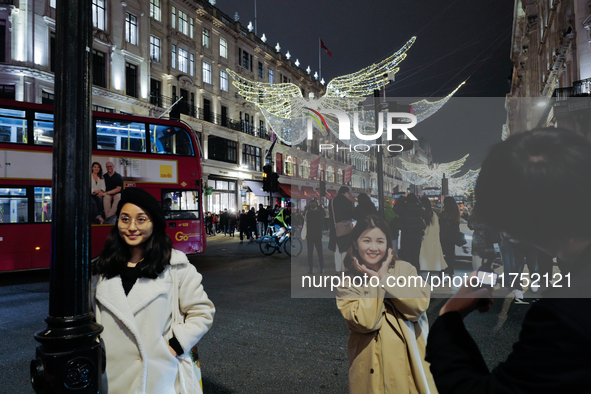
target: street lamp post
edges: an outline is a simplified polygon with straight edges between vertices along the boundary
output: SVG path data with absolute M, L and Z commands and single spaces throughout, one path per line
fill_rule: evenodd
M 92 79 L 91 75 L 92 25 L 91 11 L 92 1 L 61 0 L 57 2 L 56 34 L 56 59 L 55 88 L 56 92 L 52 195 L 54 206 L 52 214 L 52 245 L 50 273 L 49 315 L 46 320 L 47 327 L 35 335 L 35 339 L 42 344 L 36 350 L 36 358 L 31 363 L 31 381 L 36 393 L 98 393 L 104 364 L 103 352 L 98 337 L 103 327 L 94 322 L 94 315 L 91 309 L 89 282 L 90 230 L 89 226 L 90 180 Z
M 384 196 L 385 198 L 383 183 L 383 153 L 382 149 L 377 149 L 376 153 L 377 175 L 378 197 L 378 213 L 380 217 L 384 218 Z M 381 109 L 381 104 L 379 99 L 380 95 L 380 90 L 374 90 L 375 123 L 376 131 L 378 130 L 379 126 L 379 120 L 378 116 L 383 116 Z M 381 134 L 376 143 L 379 147 L 382 142 Z

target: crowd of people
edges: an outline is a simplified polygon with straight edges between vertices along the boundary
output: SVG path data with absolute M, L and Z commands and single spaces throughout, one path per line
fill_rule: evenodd
M 257 212 L 253 206 L 248 210 L 242 210 L 236 213 L 227 209 L 218 213 L 208 212 L 205 213 L 205 219 L 206 235 L 211 236 L 222 235 L 226 236 L 233 237 L 238 230 L 241 245 L 245 238 L 249 243 L 267 234 L 270 226 L 288 227 L 291 223 L 291 206 L 289 202 L 285 208 L 275 205 L 275 209 L 268 205 L 266 208 L 261 203 Z

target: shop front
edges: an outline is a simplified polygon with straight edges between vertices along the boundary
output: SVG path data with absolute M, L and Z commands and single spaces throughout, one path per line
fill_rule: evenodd
M 209 176 L 207 181 L 206 196 L 207 203 L 206 204 L 206 212 L 213 212 L 218 214 L 226 209 L 232 212 L 236 212 L 237 206 L 236 207 L 237 199 L 237 181 L 233 179 Z

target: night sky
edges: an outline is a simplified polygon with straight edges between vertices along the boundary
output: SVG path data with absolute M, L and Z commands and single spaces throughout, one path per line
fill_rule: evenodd
M 414 35 L 418 39 L 408 52 L 408 56 L 401 64 L 394 83 L 386 89 L 388 97 L 403 97 L 434 98 L 445 96 L 463 81 L 468 81 L 456 94 L 458 98 L 427 120 L 419 124 L 413 131 L 416 136 L 426 138 L 432 146 L 434 161 L 445 162 L 458 159 L 468 153 L 472 154 L 464 168 L 478 168 L 490 145 L 500 140 L 502 124 L 507 120 L 502 99 L 484 99 L 490 97 L 504 97 L 510 88 L 509 81 L 513 66 L 509 58 L 513 12 L 513 1 L 488 2 L 469 0 L 442 1 L 428 0 L 398 1 L 316 0 L 257 0 L 257 30 L 259 38 L 264 33 L 273 48 L 279 41 L 283 54 L 289 50 L 293 61 L 298 58 L 304 70 L 309 64 L 313 73 L 318 70 L 319 37 L 333 54 L 330 58 L 322 49 L 322 76 L 327 82 L 335 77 L 357 71 L 392 54 Z M 232 18 L 237 10 L 244 27 L 250 21 L 254 22 L 254 0 L 218 0 L 216 6 Z M 465 99 L 466 97 L 482 97 L 483 99 Z

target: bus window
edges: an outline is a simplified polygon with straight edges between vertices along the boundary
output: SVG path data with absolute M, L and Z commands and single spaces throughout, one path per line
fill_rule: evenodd
M 154 153 L 179 155 L 194 156 L 191 140 L 189 136 L 185 130 L 179 127 L 171 126 L 158 125 L 150 124 L 150 136 Z
M 162 204 L 166 219 L 199 219 L 200 217 L 199 211 L 198 190 L 191 190 L 189 191 L 175 191 L 163 192 L 162 197 Z
M 53 145 L 54 128 L 53 119 L 54 119 L 53 114 L 41 113 L 35 113 L 34 128 L 34 140 L 36 145 Z
M 28 223 L 28 202 L 26 189 L 22 188 L 0 188 L 0 223 Z
M 48 187 L 35 187 L 34 190 L 35 201 L 34 210 L 35 218 L 35 222 L 51 222 L 52 195 L 52 188 Z
M 146 152 L 145 129 L 145 123 L 129 122 L 98 119 L 96 121 L 97 149 L 138 152 Z
M 27 121 L 25 117 L 25 111 L 0 108 L 0 142 L 27 143 Z

